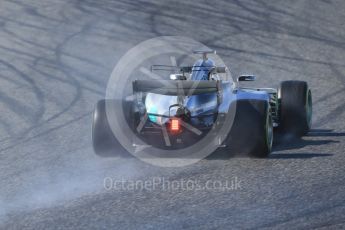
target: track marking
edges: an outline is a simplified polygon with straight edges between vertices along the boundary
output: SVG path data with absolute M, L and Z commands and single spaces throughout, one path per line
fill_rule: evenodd
M 176 57 L 174 56 L 170 56 L 170 60 L 173 67 L 174 65 L 176 67 L 177 66 Z

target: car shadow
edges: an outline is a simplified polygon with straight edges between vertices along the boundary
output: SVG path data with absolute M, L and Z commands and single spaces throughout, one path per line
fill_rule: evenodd
M 345 136 L 345 132 L 334 132 L 333 129 L 313 129 L 306 135 L 309 136 L 326 136 L 330 137 Z
M 330 154 L 314 153 L 279 153 L 274 153 L 269 156 L 269 159 L 305 159 L 317 157 L 324 157 L 331 156 L 334 154 Z
M 289 134 L 283 134 L 276 132 L 274 138 L 273 152 L 268 159 L 305 159 L 319 157 L 326 157 L 331 156 L 334 154 L 318 153 L 275 153 L 284 150 L 295 150 L 300 149 L 306 146 L 318 146 L 330 144 L 340 142 L 334 140 L 328 139 L 314 140 L 310 140 L 303 138 L 297 137 L 293 135 Z M 228 150 L 223 148 L 219 148 L 212 154 L 204 159 L 211 160 L 228 159 L 234 157 L 248 157 L 248 155 L 232 152 Z M 345 136 L 345 132 L 335 132 L 331 129 L 312 129 L 305 137 L 332 137 Z
M 306 159 L 318 157 L 326 157 L 331 156 L 334 154 L 318 153 L 298 153 L 294 152 L 290 153 L 279 153 L 279 151 L 290 150 L 297 150 L 302 148 L 306 146 L 318 146 L 330 144 L 340 142 L 333 140 L 329 139 L 313 140 L 309 140 L 304 137 L 300 138 L 292 135 L 286 134 L 275 133 L 275 139 L 273 147 L 273 153 L 267 159 Z M 249 158 L 248 154 L 244 154 L 235 152 L 230 149 L 226 148 L 219 148 L 211 154 L 204 159 L 209 160 L 224 160 L 234 158 Z M 119 143 L 115 143 L 111 150 L 105 151 L 101 153 L 95 153 L 102 157 L 116 157 L 132 158 L 133 156 L 126 151 Z M 330 129 L 312 129 L 305 137 L 330 137 L 345 136 L 345 132 L 335 132 Z
M 273 151 L 278 151 L 287 150 L 298 149 L 302 148 L 306 146 L 318 146 L 325 145 L 333 143 L 337 143 L 340 141 L 336 141 L 331 139 L 316 139 L 311 140 L 309 139 L 305 139 L 305 137 L 328 137 L 345 136 L 345 133 L 340 132 L 342 133 L 333 132 L 333 130 L 329 129 L 313 129 L 303 138 L 297 137 L 291 134 L 284 134 L 278 133 L 280 132 L 275 133 Z

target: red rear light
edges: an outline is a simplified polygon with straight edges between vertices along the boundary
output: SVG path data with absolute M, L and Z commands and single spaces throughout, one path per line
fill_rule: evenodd
M 180 123 L 179 119 L 173 118 L 171 121 L 171 131 L 175 131 L 176 132 L 180 130 Z

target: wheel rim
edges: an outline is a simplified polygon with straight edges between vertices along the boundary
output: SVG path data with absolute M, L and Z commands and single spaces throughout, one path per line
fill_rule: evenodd
M 308 127 L 310 128 L 311 124 L 312 116 L 312 97 L 311 92 L 312 91 L 308 90 L 307 98 L 306 107 L 306 115 Z
M 273 129 L 272 118 L 270 114 L 267 116 L 266 131 L 266 135 L 267 139 L 266 137 L 267 145 L 270 152 L 272 147 L 273 141 Z

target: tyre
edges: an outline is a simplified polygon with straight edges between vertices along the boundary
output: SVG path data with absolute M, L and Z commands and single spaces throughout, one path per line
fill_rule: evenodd
M 306 134 L 310 130 L 311 126 L 312 114 L 312 95 L 307 83 L 303 81 L 285 81 L 280 84 L 278 91 L 278 98 L 280 102 L 280 129 L 283 133 L 287 133 L 298 136 L 302 136 Z
M 106 100 L 101 100 L 97 102 L 93 115 L 92 134 L 92 138 L 93 148 L 96 154 L 104 157 L 115 156 L 119 151 L 123 151 L 122 147 L 116 139 L 109 125 L 106 113 L 105 104 L 106 106 Z
M 269 102 L 262 100 L 257 100 L 247 99 L 237 101 L 236 108 L 236 113 L 235 118 L 230 134 L 230 138 L 228 141 L 227 146 L 229 146 L 231 150 L 237 153 L 243 153 L 248 154 L 255 157 L 266 157 L 270 154 L 272 150 L 273 136 L 273 123 L 270 111 Z

